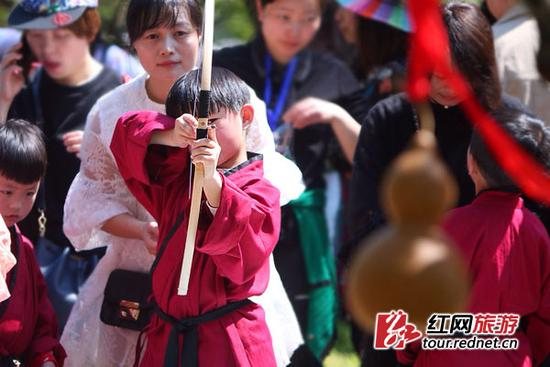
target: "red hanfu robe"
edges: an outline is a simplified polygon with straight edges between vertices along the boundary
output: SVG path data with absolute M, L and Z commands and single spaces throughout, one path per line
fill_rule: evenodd
M 149 144 L 153 131 L 173 129 L 174 119 L 156 113 L 141 112 L 126 114 L 118 121 L 111 143 L 111 148 L 122 176 L 133 194 L 159 223 L 159 244 L 161 244 L 180 213 L 185 213 L 184 219 L 168 242 L 152 275 L 153 293 L 155 300 L 162 311 L 178 319 L 197 316 L 235 301 L 261 294 L 266 288 L 269 277 L 268 259 L 277 241 L 280 227 L 279 191 L 263 178 L 262 160 L 247 161 L 222 178 L 223 182 L 220 205 L 214 216 L 207 210 L 202 210 L 198 228 L 188 292 L 187 296 L 177 296 L 177 291 L 187 228 L 190 201 L 189 192 L 189 173 L 190 163 L 189 150 Z M 198 329 L 199 339 L 198 366 L 275 366 L 271 340 L 261 307 L 252 303 L 216 320 L 200 325 Z M 146 333 L 148 343 L 140 366 L 162 366 L 171 325 L 154 315 Z
M 461 366 L 484 367 L 488 366 L 511 367 L 528 367 L 540 364 L 550 353 L 550 240 L 548 234 L 540 221 L 534 214 L 524 207 L 523 200 L 516 194 L 493 190 L 480 193 L 471 204 L 451 211 L 444 222 L 444 229 L 456 243 L 468 266 L 472 284 L 470 295 L 469 313 L 515 313 L 521 316 L 521 324 L 515 335 L 507 336 L 520 339 L 518 350 L 477 351 L 429 351 L 419 350 L 414 366 L 444 366 L 448 367 Z M 406 354 L 400 352 L 401 362 Z
M 11 248 L 18 261 L 8 274 L 7 283 L 10 288 L 11 297 L 0 304 L 0 357 L 9 356 L 19 358 L 25 365 L 29 365 L 33 358 L 44 353 L 53 352 L 57 362 L 61 366 L 65 357 L 65 352 L 58 340 L 58 330 L 56 316 L 47 295 L 46 285 L 35 258 L 33 247 L 29 240 L 20 234 L 17 228 L 12 228 L 12 239 Z M 15 283 L 12 281 L 15 275 Z

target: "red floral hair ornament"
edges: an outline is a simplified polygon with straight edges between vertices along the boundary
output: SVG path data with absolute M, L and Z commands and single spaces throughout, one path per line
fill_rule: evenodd
M 71 23 L 73 19 L 70 14 L 63 12 L 57 12 L 59 13 L 55 13 L 53 19 L 52 17 L 52 21 L 57 27 L 61 27 L 67 25 Z

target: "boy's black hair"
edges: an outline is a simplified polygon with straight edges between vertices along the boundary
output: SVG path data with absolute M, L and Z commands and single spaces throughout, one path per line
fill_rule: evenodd
M 211 92 L 210 113 L 214 113 L 221 110 L 227 110 L 238 113 L 245 104 L 249 103 L 250 99 L 250 93 L 247 84 L 229 70 L 221 67 L 213 67 L 211 79 Z M 185 113 L 193 114 L 198 110 L 198 106 L 200 87 L 200 70 L 192 70 L 181 77 L 177 80 L 170 90 L 165 105 L 167 115 L 176 118 Z
M 9 179 L 22 184 L 31 184 L 37 182 L 45 175 L 47 164 L 47 156 L 45 144 L 41 130 L 36 126 L 24 120 L 18 119 L 10 119 L 5 123 L 0 125 L 0 174 Z
M 550 130 L 546 128 L 544 122 L 536 118 L 520 112 L 511 110 L 501 110 L 493 114 L 495 118 L 514 140 L 518 142 L 532 157 L 540 163 L 548 170 L 550 167 Z M 474 159 L 482 175 L 487 182 L 488 188 L 493 189 L 502 189 L 515 191 L 519 191 L 516 185 L 498 164 L 478 133 L 474 130 L 470 145 L 470 153 Z
M 202 10 L 197 0 L 131 0 L 128 6 L 126 19 L 126 23 L 129 39 L 131 45 L 144 34 L 147 30 L 162 26 L 167 26 L 172 27 L 176 24 L 178 16 L 181 10 L 187 11 L 192 26 L 200 32 L 202 21 Z

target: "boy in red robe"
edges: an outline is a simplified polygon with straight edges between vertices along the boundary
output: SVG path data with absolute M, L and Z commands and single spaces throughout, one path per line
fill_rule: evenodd
M 157 311 L 146 331 L 147 344 L 140 366 L 276 366 L 271 341 L 261 307 L 249 301 L 248 297 L 261 294 L 266 288 L 269 277 L 268 259 L 278 239 L 280 224 L 279 192 L 263 176 L 261 155 L 247 156 L 245 141 L 246 126 L 252 121 L 254 111 L 250 105 L 248 87 L 232 73 L 222 68 L 214 68 L 212 75 L 211 98 L 208 138 L 195 141 L 196 120 L 187 113 L 192 112 L 199 95 L 198 72 L 193 70 L 174 83 L 166 102 L 167 116 L 151 112 L 129 112 L 118 121 L 111 143 L 111 148 L 119 169 L 130 190 L 159 223 L 159 243 L 157 257 L 152 270 L 153 294 Z M 191 162 L 204 165 L 204 193 L 187 296 L 178 296 L 177 291 L 187 228 L 190 199 L 189 194 Z
M 398 353 L 399 360 L 406 365 L 422 366 L 523 367 L 538 366 L 550 356 L 550 240 L 547 231 L 537 216 L 525 207 L 518 189 L 497 164 L 477 133 L 473 133 L 467 159 L 469 175 L 474 182 L 477 196 L 471 204 L 452 210 L 445 219 L 443 227 L 455 242 L 468 264 L 472 284 L 468 311 L 472 313 L 511 313 L 520 315 L 520 325 L 514 335 L 510 336 L 519 340 L 519 347 L 515 350 L 447 350 L 429 351 L 417 349 L 416 359 L 410 357 L 416 353 Z M 550 165 L 550 132 L 541 121 L 525 115 L 512 114 L 508 113 L 495 117 L 517 142 L 548 169 Z
M 46 285 L 35 258 L 33 247 L 29 240 L 21 234 L 16 224 L 27 216 L 33 206 L 40 182 L 45 173 L 47 157 L 41 132 L 39 128 L 23 120 L 10 120 L 0 126 L 0 212 L 10 232 L 11 240 L 11 251 L 16 259 L 16 265 L 8 272 L 6 280 L 11 297 L 0 303 L 0 366 L 16 366 L 20 363 L 25 366 L 36 367 L 36 366 L 47 367 L 62 366 L 65 358 L 65 352 L 58 340 L 58 331 L 56 317 L 47 295 Z

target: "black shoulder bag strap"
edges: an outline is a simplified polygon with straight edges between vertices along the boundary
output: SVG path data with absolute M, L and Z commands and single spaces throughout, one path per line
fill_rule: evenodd
M 153 289 L 152 275 L 159 261 L 165 250 L 168 243 L 175 233 L 181 224 L 184 218 L 184 211 L 181 211 L 177 217 L 174 223 L 167 234 L 162 241 L 161 245 L 149 272 L 149 278 L 151 293 L 148 304 L 153 307 L 157 307 L 154 298 L 152 291 Z M 144 346 L 144 342 L 142 341 L 142 337 L 147 327 L 146 328 L 139 333 L 139 334 L 135 351 L 135 356 L 134 367 L 138 366 L 141 356 L 142 351 Z
M 165 237 L 162 242 L 158 252 L 152 265 L 150 271 L 151 277 L 157 265 L 165 250 L 168 243 L 175 233 L 181 224 L 184 218 L 184 212 L 182 211 L 177 217 L 174 223 Z

